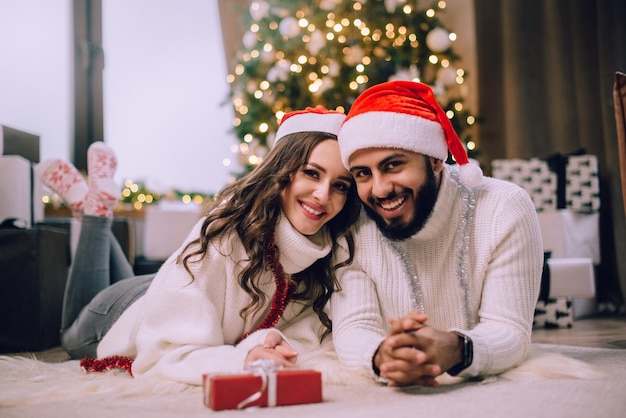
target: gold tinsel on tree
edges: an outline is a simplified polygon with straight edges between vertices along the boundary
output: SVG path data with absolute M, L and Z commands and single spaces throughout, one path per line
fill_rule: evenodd
M 239 140 L 239 161 L 248 171 L 261 161 L 271 145 L 280 120 L 285 112 L 320 104 L 327 108 L 348 111 L 352 102 L 367 87 L 394 79 L 418 80 L 432 86 L 440 104 L 446 111 L 471 157 L 477 155 L 471 132 L 476 118 L 464 107 L 461 87 L 466 73 L 455 65 L 459 58 L 451 46 L 456 36 L 441 24 L 438 15 L 446 9 L 445 1 L 439 1 L 428 9 L 417 10 L 413 1 L 405 0 L 253 0 L 248 11 L 243 11 L 245 32 L 237 57 L 234 74 L 229 75 L 231 99 L 235 112 L 234 129 Z

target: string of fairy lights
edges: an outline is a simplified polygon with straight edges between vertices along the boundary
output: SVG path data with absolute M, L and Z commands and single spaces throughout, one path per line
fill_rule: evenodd
M 196 192 L 185 192 L 178 190 L 172 190 L 165 193 L 159 193 L 150 190 L 142 183 L 127 179 L 124 182 L 119 203 L 116 205 L 115 210 L 141 210 L 147 205 L 153 204 L 163 200 L 185 204 L 193 204 L 201 206 L 211 202 L 214 196 L 207 194 Z M 68 207 L 58 194 L 55 193 L 43 194 L 42 199 L 44 206 L 53 209 L 61 209 Z

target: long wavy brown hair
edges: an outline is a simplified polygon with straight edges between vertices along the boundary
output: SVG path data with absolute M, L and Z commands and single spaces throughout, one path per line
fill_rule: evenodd
M 266 259 L 266 245 L 265 238 L 273 233 L 281 213 L 281 191 L 290 184 L 291 176 L 306 165 L 313 149 L 324 140 L 337 139 L 335 135 L 319 132 L 307 132 L 287 135 L 274 145 L 262 163 L 242 178 L 222 189 L 207 211 L 199 238 L 189 243 L 176 261 L 182 263 L 193 279 L 193 274 L 189 267 L 189 262 L 198 262 L 203 259 L 212 240 L 236 233 L 245 249 L 250 262 L 242 269 L 239 279 L 240 286 L 250 295 L 251 302 L 239 312 L 243 318 L 250 312 L 263 307 L 269 298 L 257 285 L 258 276 L 269 269 Z M 297 274 L 300 283 L 304 283 L 293 296 L 293 300 L 303 301 L 315 311 L 329 333 L 333 324 L 324 309 L 333 292 L 340 289 L 335 274 L 336 269 L 352 262 L 354 249 L 353 238 L 350 227 L 358 217 L 361 205 L 353 182 L 348 192 L 346 202 L 342 210 L 325 225 L 332 239 L 332 251 L 325 257 L 318 260 L 304 271 Z M 344 237 L 348 245 L 348 258 L 331 265 L 340 237 Z

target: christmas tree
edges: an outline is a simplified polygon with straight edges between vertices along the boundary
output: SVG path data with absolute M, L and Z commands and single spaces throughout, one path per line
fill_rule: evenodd
M 445 1 L 439 1 L 428 9 L 418 10 L 406 0 L 253 0 L 248 11 L 242 12 L 245 31 L 237 57 L 234 74 L 229 74 L 230 98 L 235 111 L 234 130 L 240 142 L 237 150 L 239 162 L 248 171 L 261 161 L 271 145 L 279 123 L 284 113 L 309 106 L 322 105 L 329 109 L 348 111 L 352 102 L 367 87 L 394 79 L 418 80 L 431 86 L 472 158 L 477 152 L 471 133 L 475 118 L 463 105 L 462 85 L 466 73 L 454 65 L 459 59 L 452 46 L 455 35 L 443 26 L 438 17 L 446 9 Z

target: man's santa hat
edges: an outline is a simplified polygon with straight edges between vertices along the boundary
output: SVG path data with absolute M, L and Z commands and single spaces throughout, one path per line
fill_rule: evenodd
M 448 150 L 459 165 L 459 172 L 462 183 L 470 187 L 477 186 L 482 180 L 482 171 L 477 164 L 469 162 L 466 151 L 444 111 L 438 104 L 430 87 L 422 83 L 403 80 L 397 80 L 376 85 L 365 90 L 354 102 L 342 126 L 338 136 L 342 160 L 345 166 L 349 169 L 349 158 L 355 151 L 366 148 L 398 148 L 426 155 L 445 161 L 448 157 Z
M 322 106 L 316 106 L 315 108 L 309 107 L 303 110 L 294 111 L 286 114 L 282 118 L 274 140 L 274 144 L 284 137 L 293 133 L 308 132 L 319 132 L 328 133 L 336 136 L 342 124 L 346 117 L 344 113 L 337 111 L 328 110 Z

